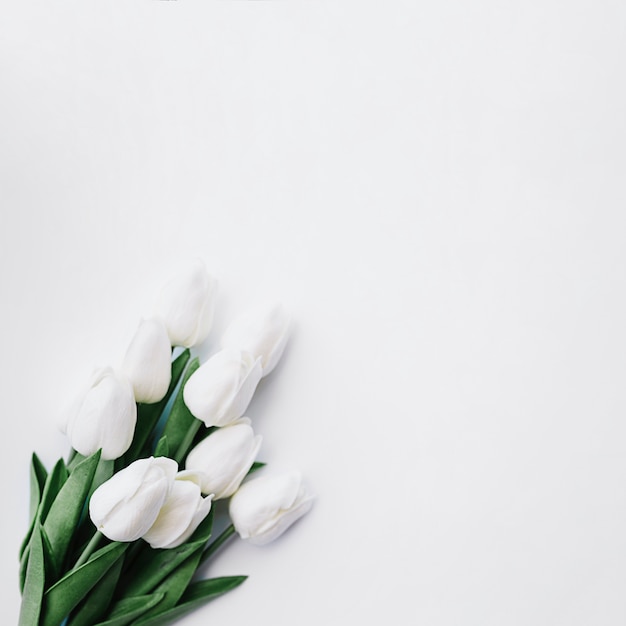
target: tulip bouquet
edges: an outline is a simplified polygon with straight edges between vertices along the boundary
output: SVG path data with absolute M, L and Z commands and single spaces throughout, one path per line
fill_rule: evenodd
M 221 339 L 221 349 L 203 364 L 189 351 L 205 339 L 212 324 L 216 284 L 198 260 L 163 288 L 154 317 L 140 323 L 119 369 L 101 368 L 95 373 L 70 410 L 64 427 L 72 448 L 67 461 L 60 459 L 49 472 L 34 453 L 31 466 L 31 524 L 20 550 L 20 585 L 23 594 L 19 626 L 153 626 L 172 623 L 175 619 L 243 583 L 245 575 L 199 580 L 199 568 L 234 534 L 256 545 L 271 542 L 311 508 L 312 500 L 298 472 L 247 477 L 264 464 L 255 461 L 262 441 L 244 414 L 260 380 L 274 369 L 287 342 L 289 318 L 280 305 L 257 309 L 233 321 Z

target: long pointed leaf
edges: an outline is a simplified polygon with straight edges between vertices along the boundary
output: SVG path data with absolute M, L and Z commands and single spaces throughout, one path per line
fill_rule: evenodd
M 133 624 L 139 626 L 163 626 L 194 610 L 206 603 L 235 588 L 241 584 L 246 580 L 247 576 L 233 576 L 212 579 L 201 581 L 190 585 L 181 598 L 177 606 L 151 617 L 142 617 Z M 155 608 L 158 609 L 160 605 Z
M 120 576 L 123 563 L 123 559 L 119 558 L 80 604 L 68 622 L 68 626 L 91 626 L 100 620 L 105 616 L 112 598 Z
M 44 489 L 38 513 L 40 521 L 43 524 L 54 501 L 60 490 L 68 478 L 68 472 L 63 459 L 59 459 L 50 474 L 48 475 Z
M 186 383 L 190 377 L 199 367 L 199 360 L 196 356 L 189 364 L 185 371 L 176 397 L 173 404 L 162 435 L 167 437 L 169 448 L 172 453 L 173 458 L 177 458 L 179 449 L 184 440 L 186 439 L 193 428 L 200 424 L 191 413 L 185 404 L 183 398 L 183 390 Z
M 142 615 L 148 610 L 157 605 L 164 596 L 160 593 L 123 599 L 116 603 L 106 621 L 98 623 L 96 626 L 126 626 Z
M 149 618 L 154 617 L 172 608 L 176 605 L 187 588 L 199 564 L 202 553 L 202 549 L 200 549 L 190 556 L 160 583 L 154 590 L 158 593 L 163 593 L 164 597 L 158 605 L 146 613 L 136 624 L 140 623 Z
M 31 462 L 31 474 L 30 472 L 31 481 L 30 518 L 34 521 L 41 499 L 47 476 L 47 472 L 44 466 L 38 457 L 36 453 L 33 452 Z
M 114 542 L 94 553 L 88 561 L 77 569 L 71 571 L 46 592 L 44 599 L 44 611 L 41 622 L 41 626 L 58 626 L 71 612 L 123 554 L 130 544 Z
M 25 537 L 20 547 L 19 556 L 21 561 L 31 537 L 34 528 L 38 510 L 40 505 L 47 476 L 47 472 L 37 455 L 33 452 L 31 461 L 30 476 L 30 503 L 29 507 L 30 517 L 30 524 Z
M 95 474 L 102 451 L 97 452 L 78 464 L 71 473 L 69 477 L 60 490 L 51 507 L 43 526 L 52 546 L 55 560 L 58 564 L 63 564 L 71 541 L 73 537 Z
M 154 590 L 161 582 L 183 562 L 196 552 L 202 550 L 205 542 L 199 541 L 185 544 L 175 548 L 155 550 L 147 547 L 134 564 L 125 578 L 122 592 L 124 598 L 147 594 Z
M 36 524 L 39 529 L 38 534 L 42 543 L 43 551 L 44 567 L 46 574 L 46 580 L 48 584 L 52 581 L 56 579 L 59 567 L 56 561 L 48 538 L 43 527 L 40 524 L 36 519 Z M 33 541 L 32 534 L 31 539 L 27 547 L 24 551 L 20 563 L 19 581 L 20 587 L 20 591 L 23 592 L 26 579 L 27 569 L 31 551 L 31 547 L 30 543 Z
M 26 568 L 25 581 L 21 608 L 18 626 L 38 626 L 45 585 L 45 570 L 43 546 L 41 536 L 41 527 L 39 523 L 36 523 L 32 536 L 28 553 L 28 563 Z

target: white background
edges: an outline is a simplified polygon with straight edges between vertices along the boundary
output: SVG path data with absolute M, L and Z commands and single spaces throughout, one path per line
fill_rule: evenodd
M 623 626 L 626 622 L 626 277 L 625 218 L 626 116 L 626 5 L 620 1 L 440 2 L 212 2 L 208 0 L 77 2 L 3 2 L 0 24 L 0 264 L 2 344 L 2 622 L 18 622 L 17 549 L 27 523 L 28 462 L 34 448 L 49 466 L 69 448 L 55 423 L 93 365 L 118 364 L 141 316 L 149 315 L 158 288 L 174 263 L 199 255 L 221 283 L 215 330 L 199 354 L 206 359 L 231 317 L 268 296 L 282 299 L 294 313 L 294 334 L 281 366 L 264 382 L 248 412 L 265 441 L 259 456 L 275 469 L 301 468 L 318 497 L 314 510 L 276 543 L 261 549 L 236 541 L 215 560 L 207 575 L 250 574 L 245 585 L 180 622 L 186 626 L 206 624 L 300 626 L 376 623 L 440 626 Z

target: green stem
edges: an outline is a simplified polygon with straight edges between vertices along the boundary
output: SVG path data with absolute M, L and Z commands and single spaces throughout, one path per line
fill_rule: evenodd
M 203 563 L 211 557 L 231 536 L 235 534 L 235 530 L 234 525 L 230 524 L 203 552 L 199 565 Z
M 103 537 L 102 533 L 100 531 L 96 531 L 96 532 L 83 551 L 81 555 L 73 568 L 76 569 L 86 563 L 89 558 L 96 549 L 98 545 Z
M 192 424 L 187 431 L 184 438 L 179 447 L 173 459 L 180 465 L 183 460 L 187 454 L 202 423 L 199 419 L 195 419 Z

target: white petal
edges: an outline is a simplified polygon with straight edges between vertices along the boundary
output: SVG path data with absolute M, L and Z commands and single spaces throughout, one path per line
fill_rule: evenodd
M 247 409 L 263 373 L 260 357 L 254 360 L 252 356 L 246 353 L 242 353 L 245 365 L 248 370 L 240 384 L 240 386 L 234 398 L 228 413 L 228 419 L 218 425 L 223 425 L 226 423 L 230 423 L 243 415 Z
M 247 362 L 239 350 L 226 349 L 219 352 L 214 355 L 192 374 L 184 387 L 183 396 L 185 403 L 193 415 L 204 422 L 206 426 L 222 426 L 240 416 L 243 412 L 238 415 L 233 415 L 233 408 L 238 396 L 242 382 L 242 376 L 248 376 Z
M 199 486 L 188 480 L 176 480 L 173 485 L 169 495 L 162 507 L 155 521 L 143 535 L 143 539 L 149 543 L 152 548 L 162 548 L 175 541 L 184 533 L 191 523 L 198 508 L 202 501 Z
M 262 440 L 260 436 L 255 437 L 254 433 L 247 420 L 240 420 L 233 424 L 219 429 L 211 434 L 190 451 L 186 461 L 186 468 L 202 472 L 203 480 L 201 485 L 203 493 L 215 493 L 215 500 L 231 496 L 237 488 L 249 470 L 258 452 Z
M 171 348 L 167 330 L 163 322 L 157 318 L 152 318 L 141 322 L 129 346 L 122 365 L 122 370 L 131 381 L 136 401 L 142 403 L 154 403 L 159 401 L 166 395 L 171 379 Z
M 231 499 L 229 509 L 231 518 L 236 529 L 242 538 L 249 539 L 252 543 L 263 544 L 273 540 L 281 534 L 294 522 L 311 508 L 313 497 L 303 488 L 301 476 L 297 471 L 285 474 L 264 476 L 250 481 L 241 486 Z
M 223 336 L 221 342 L 222 347 L 230 347 L 237 348 L 250 353 L 256 358 L 262 358 L 263 376 L 269 374 L 276 366 L 284 350 L 289 336 L 290 317 L 281 304 L 273 303 L 257 307 L 236 318 L 229 326 Z
M 134 541 L 147 531 L 154 522 L 169 492 L 177 466 L 173 460 L 162 458 L 150 458 L 138 460 L 116 474 L 95 490 L 90 500 L 89 508 L 90 516 L 96 527 L 112 540 L 121 541 Z
M 191 347 L 200 343 L 207 337 L 212 324 L 217 283 L 214 278 L 208 274 L 204 265 L 201 260 L 195 260 L 183 269 L 164 286 L 158 300 L 156 310 L 158 316 L 162 318 L 166 326 L 172 345 Z
M 67 425 L 67 433 L 73 448 L 85 456 L 90 455 L 102 447 L 102 459 L 109 460 L 118 458 L 130 447 L 136 423 L 136 407 L 132 390 L 129 382 L 125 377 L 115 374 L 111 368 L 103 368 L 95 371 L 91 382 L 91 386 L 76 405 Z

